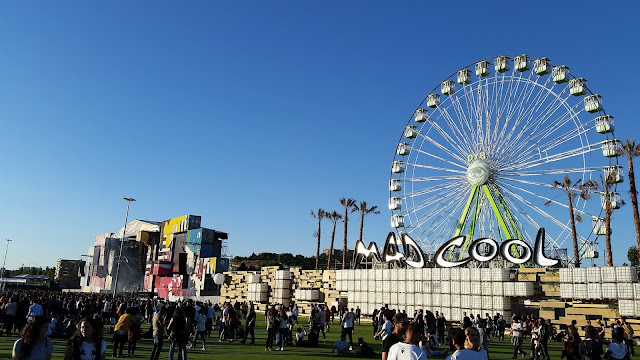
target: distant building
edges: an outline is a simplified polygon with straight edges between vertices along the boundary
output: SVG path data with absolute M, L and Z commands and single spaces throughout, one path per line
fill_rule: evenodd
M 111 293 L 117 285 L 117 292 L 143 292 L 156 293 L 163 298 L 179 298 L 217 295 L 220 289 L 213 283 L 213 275 L 229 270 L 229 259 L 223 257 L 223 246 L 222 241 L 227 239 L 227 233 L 201 227 L 201 216 L 186 215 L 161 222 L 138 220 L 131 221 L 117 232 L 97 235 L 93 244 L 88 250 L 84 277 L 81 281 L 83 291 Z
M 56 270 L 54 281 L 60 288 L 65 289 L 80 289 L 81 285 L 81 274 L 83 271 L 85 266 L 85 262 L 81 260 L 73 260 L 57 259 Z

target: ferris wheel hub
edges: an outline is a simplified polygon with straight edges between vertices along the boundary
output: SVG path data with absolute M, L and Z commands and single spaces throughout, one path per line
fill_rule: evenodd
M 469 166 L 466 172 L 466 177 L 468 182 L 473 186 L 480 186 L 486 184 L 491 174 L 489 166 L 485 162 L 481 160 L 474 160 Z

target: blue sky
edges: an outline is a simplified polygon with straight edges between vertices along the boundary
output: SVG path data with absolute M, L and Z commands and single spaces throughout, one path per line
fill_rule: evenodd
M 135 197 L 129 218 L 161 220 L 185 214 L 202 214 L 204 226 L 230 233 L 229 250 L 234 256 L 266 251 L 313 254 L 315 221 L 309 216 L 310 209 L 340 210 L 339 198 L 352 197 L 380 207 L 383 213 L 366 218 L 364 240 L 383 242 L 390 227 L 387 207 L 389 170 L 399 136 L 412 112 L 426 94 L 450 74 L 473 61 L 498 55 L 525 53 L 570 66 L 572 74 L 587 78 L 589 89 L 604 96 L 604 109 L 615 117 L 617 138 L 637 138 L 637 71 L 639 26 L 633 17 L 640 11 L 638 2 L 624 1 L 602 6 L 603 2 L 587 1 L 517 5 L 503 2 L 477 2 L 267 1 L 219 2 L 211 1 L 17 2 L 0 3 L 0 160 L 4 166 L 0 178 L 0 238 L 11 238 L 7 268 L 23 265 L 54 265 L 57 258 L 80 258 L 97 234 L 116 230 L 123 225 L 126 203 L 122 197 Z M 630 205 L 614 214 L 614 260 L 617 265 L 626 260 L 626 249 L 635 242 Z M 349 240 L 352 245 L 357 237 L 357 216 L 352 217 Z M 324 225 L 323 247 L 328 247 L 329 222 Z

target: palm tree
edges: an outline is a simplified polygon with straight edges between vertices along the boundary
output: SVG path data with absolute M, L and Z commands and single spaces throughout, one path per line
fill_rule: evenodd
M 570 180 L 569 176 L 565 175 L 563 182 L 554 181 L 551 186 L 552 189 L 560 189 L 564 191 L 567 197 L 570 219 L 570 224 L 573 242 L 574 260 L 574 266 L 580 267 L 579 251 L 575 221 L 581 221 L 581 215 L 575 216 L 574 211 L 574 202 L 577 196 L 587 201 L 590 197 L 590 190 L 597 188 L 597 184 L 591 180 L 584 183 L 580 179 L 574 183 Z M 544 205 L 549 205 L 551 201 L 549 201 Z
M 329 252 L 328 256 L 327 269 L 331 269 L 331 263 L 334 246 L 335 232 L 337 223 L 341 218 L 342 220 L 342 215 L 341 215 L 334 210 L 330 213 L 326 212 L 326 218 L 330 220 L 333 224 Z
M 606 266 L 613 266 L 612 258 L 611 237 L 611 216 L 614 209 L 611 203 L 610 193 L 611 186 L 616 183 L 617 172 L 613 171 L 605 178 L 601 177 L 601 183 L 600 185 L 604 191 L 600 196 L 604 196 L 605 224 L 605 244 Z M 617 199 L 617 201 L 621 206 L 625 202 L 621 199 Z
M 371 208 L 367 208 L 367 204 L 368 205 L 366 201 L 362 201 L 358 204 L 354 205 L 354 207 L 352 211 L 358 211 L 360 214 L 360 229 L 359 240 L 362 241 L 363 237 L 363 229 L 364 217 L 369 214 L 373 213 L 374 214 L 378 214 L 381 212 L 377 210 L 377 206 L 372 206 Z
M 320 249 L 321 231 L 321 222 L 323 218 L 327 215 L 325 211 L 321 208 L 317 209 L 317 213 L 312 210 L 310 214 L 314 219 L 318 219 L 318 227 L 316 232 L 317 236 L 317 245 L 316 260 L 315 269 L 318 270 L 319 262 Z
M 627 139 L 626 143 L 621 146 L 622 153 L 628 158 L 628 171 L 630 194 L 635 227 L 638 253 L 637 254 L 638 260 L 640 263 L 640 218 L 638 208 L 637 192 L 636 188 L 633 162 L 633 158 L 640 155 L 640 144 L 636 144 L 634 140 Z
M 343 254 L 342 269 L 345 269 L 346 265 L 347 253 L 347 239 L 348 219 L 348 215 L 349 211 L 355 206 L 357 200 L 350 198 L 343 198 L 339 200 L 341 204 L 345 209 L 343 220 L 344 218 L 344 233 L 343 250 Z

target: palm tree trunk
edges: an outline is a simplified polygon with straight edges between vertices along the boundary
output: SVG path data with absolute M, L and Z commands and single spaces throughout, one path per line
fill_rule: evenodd
M 316 260 L 315 269 L 318 270 L 319 262 L 320 249 L 321 237 L 321 221 L 322 219 L 319 215 L 318 220 L 317 239 L 317 245 Z
M 359 238 L 360 241 L 363 241 L 363 226 L 364 218 L 365 214 L 364 214 L 361 209 L 360 229 Z M 364 210 L 366 210 L 365 208 Z
M 574 255 L 574 267 L 580 267 L 579 249 L 578 244 L 576 230 L 574 212 L 571 193 L 567 193 L 569 204 L 570 221 L 572 236 Z
M 605 215 L 605 220 L 606 234 L 605 238 L 606 250 L 606 266 L 613 266 L 612 258 L 611 241 L 611 228 L 610 226 L 612 209 L 610 209 L 610 203 L 608 197 L 608 191 L 607 194 L 607 198 L 605 204 L 606 204 Z
M 342 269 L 346 269 L 347 249 L 347 239 L 348 219 L 348 207 L 345 206 L 344 225 L 344 231 L 343 248 L 343 252 Z
M 331 264 L 332 256 L 334 248 L 335 231 L 336 229 L 337 221 L 334 221 L 333 223 L 333 227 L 332 232 L 330 246 L 329 250 L 327 266 L 327 270 L 331 269 Z
M 637 243 L 638 251 L 638 259 L 640 264 L 640 218 L 638 209 L 637 190 L 636 191 L 635 177 L 632 159 L 634 157 L 630 156 L 628 158 L 628 172 L 630 191 L 630 195 L 635 226 Z

